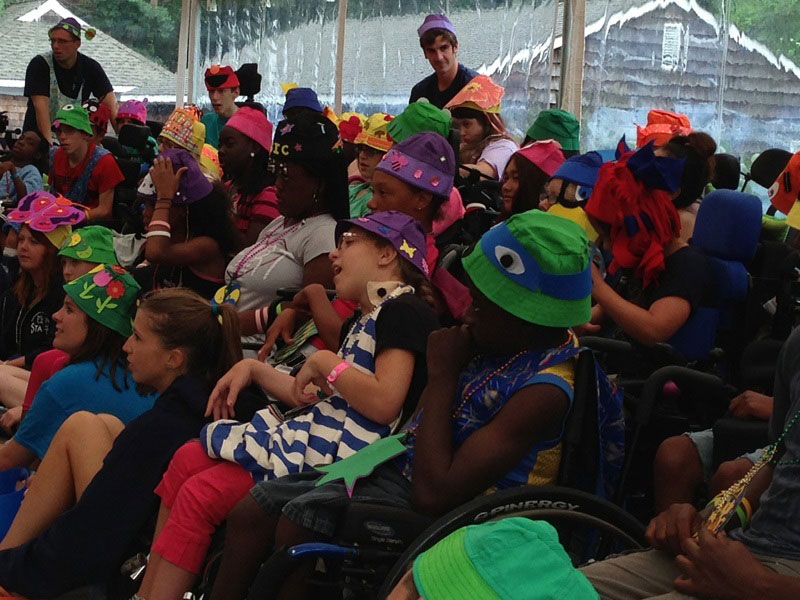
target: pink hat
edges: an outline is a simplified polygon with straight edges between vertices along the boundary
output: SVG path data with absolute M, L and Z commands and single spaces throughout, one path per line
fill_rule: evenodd
M 525 146 L 514 154 L 521 156 L 536 166 L 543 172 L 550 177 L 554 175 L 558 169 L 565 160 L 560 144 L 554 140 L 536 141 L 526 146 Z
M 227 121 L 226 126 L 231 127 L 237 130 L 257 143 L 269 152 L 271 151 L 273 127 L 264 113 L 254 108 L 244 106 L 237 110 L 231 118 Z
M 137 100 L 128 100 L 120 105 L 117 115 L 117 118 L 129 118 L 138 121 L 140 124 L 145 125 L 147 120 L 147 109 L 145 103 Z

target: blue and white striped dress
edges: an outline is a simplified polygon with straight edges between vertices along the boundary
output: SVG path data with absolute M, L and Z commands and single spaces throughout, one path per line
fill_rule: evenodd
M 334 395 L 313 405 L 307 413 L 282 422 L 269 408 L 259 411 L 250 423 L 243 424 L 233 420 L 222 420 L 206 425 L 201 432 L 200 439 L 210 457 L 236 462 L 246 468 L 257 482 L 310 469 L 314 466 L 326 465 L 349 456 L 371 443 L 390 434 L 397 422 L 388 426 L 376 423 L 360 414 L 338 395 Z M 375 369 L 376 323 L 382 307 L 389 301 L 405 293 L 413 293 L 413 287 L 405 286 L 392 291 L 371 313 L 362 316 L 353 323 L 338 353 L 345 360 L 364 373 L 373 374 Z

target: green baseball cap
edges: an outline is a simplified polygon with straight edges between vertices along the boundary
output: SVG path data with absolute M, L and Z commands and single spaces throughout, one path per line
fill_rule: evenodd
M 592 287 L 589 246 L 586 233 L 579 225 L 567 219 L 537 210 L 531 210 L 511 217 L 506 221 L 495 226 L 485 233 L 470 254 L 463 259 L 463 266 L 475 286 L 495 304 L 517 317 L 534 324 L 551 327 L 570 327 L 589 322 L 591 314 L 590 298 Z
M 132 335 L 132 320 L 138 294 L 141 288 L 131 275 L 120 266 L 100 264 L 90 272 L 64 285 L 64 290 L 83 311 L 92 319 L 126 337 Z
M 62 125 L 66 125 L 93 136 L 93 132 L 89 118 L 88 111 L 79 104 L 68 104 L 59 109 L 53 122 L 53 128 L 55 129 Z
M 71 235 L 65 240 L 60 249 L 59 255 L 70 257 L 74 259 L 101 264 L 119 265 L 114 249 L 114 236 L 111 230 L 103 226 L 91 225 L 73 231 Z
M 596 600 L 598 595 L 586 577 L 573 566 L 569 557 L 559 542 L 557 532 L 549 523 L 520 517 L 512 517 L 479 525 L 472 525 L 457 530 L 443 539 L 416 559 L 413 566 L 413 577 L 419 595 L 427 600 L 460 600 L 466 598 L 478 600 Z
M 427 131 L 437 133 L 446 139 L 450 131 L 452 120 L 449 112 L 440 109 L 423 98 L 410 104 L 388 124 L 387 131 L 396 144 L 415 134 Z
M 563 150 L 570 151 L 580 150 L 580 123 L 572 113 L 561 109 L 548 109 L 540 112 L 535 120 L 526 133 L 526 137 L 539 141 L 553 139 L 561 144 Z

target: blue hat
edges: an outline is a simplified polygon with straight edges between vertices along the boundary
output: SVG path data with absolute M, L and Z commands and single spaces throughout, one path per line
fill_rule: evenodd
M 590 193 L 598 177 L 600 168 L 604 162 L 603 158 L 599 152 L 593 151 L 587 153 L 570 157 L 560 166 L 553 176 L 553 178 L 561 179 L 568 182 L 577 184 L 586 193 Z
M 287 92 L 283 110 L 284 115 L 288 109 L 299 107 L 305 107 L 321 113 L 323 109 L 314 90 L 310 88 L 297 88 L 291 89 Z

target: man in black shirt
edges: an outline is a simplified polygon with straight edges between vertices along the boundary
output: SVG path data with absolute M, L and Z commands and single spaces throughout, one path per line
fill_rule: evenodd
M 103 104 L 107 106 L 112 116 L 112 124 L 117 112 L 117 103 L 112 86 L 101 65 L 96 61 L 78 52 L 81 42 L 81 27 L 75 18 L 64 18 L 50 30 L 49 34 L 52 50 L 35 57 L 29 63 L 26 72 L 24 95 L 28 97 L 28 104 L 23 129 L 27 130 L 38 129 L 47 140 L 51 141 L 51 126 L 57 111 L 63 106 L 69 104 L 79 105 L 93 95 Z
M 478 73 L 460 64 L 457 59 L 458 44 L 455 29 L 447 17 L 442 14 L 432 14 L 427 16 L 418 30 L 421 49 L 435 72 L 418 83 L 412 88 L 409 103 L 413 103 L 420 98 L 425 98 L 432 104 L 441 109 Z

